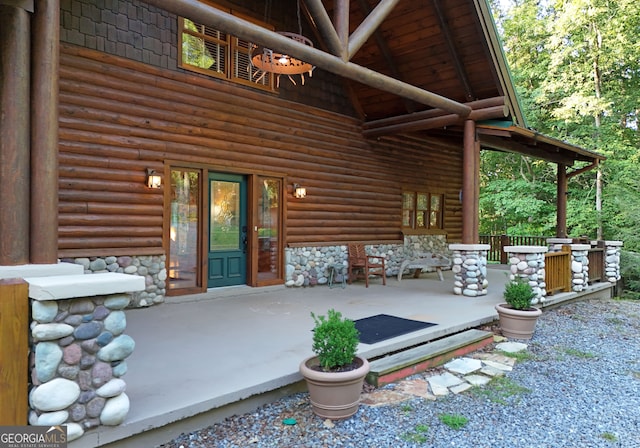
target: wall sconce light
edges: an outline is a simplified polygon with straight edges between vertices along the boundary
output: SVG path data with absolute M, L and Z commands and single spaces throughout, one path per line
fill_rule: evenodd
M 306 197 L 306 188 L 301 186 L 298 184 L 293 184 L 293 190 L 294 188 L 293 195 L 296 199 L 297 198 L 301 199 Z
M 162 180 L 160 175 L 156 173 L 156 171 L 152 169 L 148 168 L 146 170 L 147 174 L 146 181 L 148 188 L 151 188 L 156 189 L 161 188 L 162 184 Z

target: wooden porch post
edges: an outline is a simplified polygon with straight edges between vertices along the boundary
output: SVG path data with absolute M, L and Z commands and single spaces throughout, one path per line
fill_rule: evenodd
M 465 120 L 464 126 L 463 157 L 463 176 L 462 199 L 462 244 L 477 244 L 479 241 L 479 209 L 478 205 L 479 195 L 479 143 L 476 138 L 476 128 L 474 120 Z
M 29 347 L 28 343 L 29 325 L 29 310 L 28 283 L 21 279 L 0 279 L 0 361 L 0 404 L 0 426 L 21 426 L 27 424 L 28 408 L 28 369 Z
M 33 23 L 32 62 L 32 99 L 31 103 L 32 115 L 31 142 L 31 217 L 30 242 L 30 263 L 57 263 L 58 197 L 58 111 L 59 21 L 60 7 L 59 0 L 39 0 L 36 5 Z
M 0 0 L 0 75 L 0 245 L 0 265 L 16 265 L 29 263 L 29 200 L 30 196 L 29 173 L 30 141 L 30 103 L 29 99 L 30 79 L 29 73 L 30 35 L 30 13 L 24 6 L 29 7 L 28 2 L 5 1 Z
M 566 168 L 565 164 L 557 163 L 557 215 L 556 236 L 560 238 L 566 238 L 567 234 L 566 228 L 567 206 L 567 196 L 568 190 L 567 186 L 568 182 Z

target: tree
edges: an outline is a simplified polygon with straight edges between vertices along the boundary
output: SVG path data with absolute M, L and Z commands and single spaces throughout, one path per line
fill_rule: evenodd
M 640 179 L 640 170 L 636 162 L 638 142 L 638 99 L 640 92 L 640 44 L 637 38 L 640 33 L 640 4 L 630 0 L 558 0 L 552 1 L 512 0 L 506 10 L 496 9 L 496 15 L 502 34 L 505 50 L 529 125 L 540 132 L 604 154 L 608 159 L 600 168 L 602 191 L 594 184 L 594 174 L 590 171 L 572 178 L 570 183 L 567 222 L 570 235 L 602 236 L 607 239 L 616 239 L 634 233 L 635 224 L 628 215 L 640 198 L 637 185 L 629 185 L 629 179 Z M 545 228 L 548 217 L 544 216 L 531 227 L 540 231 Z M 491 202 L 491 195 L 483 193 L 483 203 Z M 485 176 L 491 182 L 498 182 L 500 176 Z M 483 170 L 496 169 L 495 164 L 483 165 Z M 494 192 L 495 188 L 488 184 L 486 192 Z M 532 188 L 530 192 L 536 197 L 538 190 Z M 494 9 L 505 3 L 494 2 Z

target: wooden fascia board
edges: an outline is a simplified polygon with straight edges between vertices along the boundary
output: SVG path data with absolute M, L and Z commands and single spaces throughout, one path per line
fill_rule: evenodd
M 504 52 L 491 11 L 488 4 L 488 0 L 473 0 L 475 5 L 482 30 L 499 79 L 500 85 L 502 92 L 507 98 L 507 103 L 513 116 L 514 121 L 521 126 L 526 126 L 526 122 L 519 99 L 507 62 Z
M 351 79 L 380 90 L 398 95 L 435 108 L 441 108 L 462 117 L 468 116 L 471 112 L 470 108 L 458 102 L 367 68 L 344 60 L 320 50 L 295 41 L 242 19 L 195 0 L 146 0 L 149 4 L 177 15 L 187 17 L 197 17 L 200 22 L 248 41 L 280 51 L 340 76 Z
M 485 135 L 480 133 L 479 136 L 481 146 L 487 147 L 506 152 L 518 153 L 536 158 L 545 160 L 570 166 L 575 162 L 575 158 L 566 155 L 565 151 L 554 154 L 539 147 L 532 146 L 512 141 L 511 139 L 507 139 L 491 135 Z

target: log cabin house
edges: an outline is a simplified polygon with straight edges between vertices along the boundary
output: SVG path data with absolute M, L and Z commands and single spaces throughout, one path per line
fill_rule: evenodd
M 0 267 L 63 261 L 85 264 L 85 272 L 117 271 L 146 276 L 148 289 L 138 298 L 138 306 L 162 302 L 165 295 L 182 295 L 228 285 L 322 284 L 328 262 L 343 260 L 343 245 L 360 241 L 375 251 L 400 257 L 409 245 L 439 249 L 450 243 L 478 243 L 479 150 L 510 151 L 548 160 L 558 164 L 558 236 L 565 236 L 566 184 L 569 177 L 597 165 L 600 155 L 539 134 L 527 127 L 486 0 L 379 0 L 268 0 L 0 0 L 0 99 L 2 110 L 0 125 Z M 279 75 L 262 64 L 275 53 L 285 64 L 306 63 L 303 74 Z M 307 38 L 293 39 L 282 31 Z

